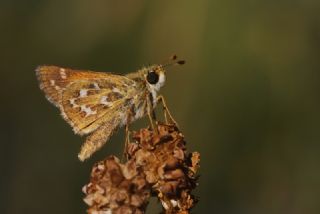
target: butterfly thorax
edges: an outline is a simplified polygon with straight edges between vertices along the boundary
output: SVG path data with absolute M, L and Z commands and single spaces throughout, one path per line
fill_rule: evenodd
M 164 71 L 161 66 L 157 65 L 152 65 L 154 66 L 145 67 L 138 71 L 125 76 L 134 81 L 134 91 L 139 92 L 134 96 L 132 108 L 134 119 L 137 119 L 142 117 L 147 113 L 148 101 L 150 101 L 151 107 L 155 108 L 157 100 L 157 94 L 161 87 L 164 85 L 165 79 Z

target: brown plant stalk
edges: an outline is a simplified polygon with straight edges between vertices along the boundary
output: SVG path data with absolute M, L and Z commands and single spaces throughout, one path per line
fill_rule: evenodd
M 142 129 L 133 134 L 133 142 L 128 144 L 126 151 L 127 161 L 124 163 L 120 163 L 119 159 L 114 156 L 110 156 L 104 160 L 99 162 L 94 165 L 91 173 L 90 182 L 84 186 L 83 191 L 86 195 L 84 201 L 89 207 L 87 211 L 90 214 L 114 214 L 145 213 L 149 199 L 154 196 L 158 198 L 162 205 L 164 213 L 169 214 L 179 213 L 180 214 L 188 214 L 197 201 L 191 192 L 197 185 L 197 178 L 196 173 L 199 167 L 200 155 L 196 152 L 188 153 L 186 150 L 186 143 L 182 134 L 175 125 L 163 124 L 156 124 L 156 131 L 149 129 Z

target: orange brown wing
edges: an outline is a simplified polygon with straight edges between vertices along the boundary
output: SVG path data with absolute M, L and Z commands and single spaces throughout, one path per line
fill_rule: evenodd
M 40 88 L 45 92 L 47 99 L 59 108 L 64 118 L 73 128 L 76 133 L 81 135 L 90 133 L 109 120 L 113 120 L 116 114 L 123 114 L 124 111 L 123 106 L 129 101 L 134 91 L 134 81 L 124 76 L 115 75 L 108 73 L 68 69 L 55 66 L 40 66 L 37 70 L 37 75 L 40 82 Z M 122 121 L 116 120 L 115 127 Z
M 64 68 L 56 66 L 38 66 L 36 70 L 37 77 L 40 83 L 40 88 L 44 91 L 46 96 L 48 100 L 58 107 L 59 107 L 61 99 L 62 93 L 70 83 L 76 82 L 80 80 L 93 79 L 99 79 L 106 78 L 107 75 L 116 76 L 118 75 L 107 74 L 109 73 L 98 72 L 79 70 L 75 70 L 67 68 Z

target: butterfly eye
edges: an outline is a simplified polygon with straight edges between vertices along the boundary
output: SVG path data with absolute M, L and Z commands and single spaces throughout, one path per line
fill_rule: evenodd
M 157 83 L 159 79 L 159 75 L 155 72 L 154 71 L 150 71 L 147 75 L 147 81 L 151 84 L 155 84 Z

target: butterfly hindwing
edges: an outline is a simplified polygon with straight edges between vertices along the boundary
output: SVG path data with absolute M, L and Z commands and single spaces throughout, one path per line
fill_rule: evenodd
M 88 158 L 96 151 L 100 149 L 108 140 L 114 131 L 114 124 L 119 124 L 119 117 L 113 117 L 107 121 L 101 126 L 98 128 L 91 134 L 86 138 L 86 140 L 82 146 L 78 156 L 81 161 L 83 161 Z

